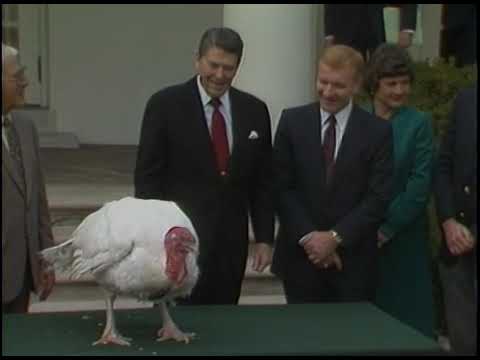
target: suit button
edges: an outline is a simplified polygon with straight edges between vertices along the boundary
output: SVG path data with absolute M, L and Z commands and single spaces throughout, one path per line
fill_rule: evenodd
M 470 194 L 470 190 L 469 186 L 465 186 L 464 189 L 465 194 L 469 195 Z
M 465 217 L 465 213 L 464 212 L 460 212 L 459 215 L 462 219 L 463 218 Z

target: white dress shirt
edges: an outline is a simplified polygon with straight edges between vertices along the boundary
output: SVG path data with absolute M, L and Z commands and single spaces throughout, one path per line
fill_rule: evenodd
M 349 118 L 353 107 L 352 101 L 350 101 L 347 106 L 335 114 L 333 114 L 336 119 L 336 128 L 335 126 L 336 134 L 336 146 L 334 156 L 335 161 L 337 156 L 346 127 Z M 323 143 L 324 135 L 327 128 L 329 124 L 327 121 L 332 114 L 326 111 L 321 108 L 320 110 L 322 127 L 322 145 Z
M 229 89 L 218 99 L 221 101 L 221 105 L 219 109 L 225 120 L 226 131 L 230 154 L 232 151 L 233 143 L 232 120 L 231 109 L 231 105 L 229 95 Z M 199 91 L 208 128 L 211 136 L 212 115 L 213 117 L 214 107 L 210 102 L 212 98 L 207 93 L 203 87 L 200 80 L 200 76 L 197 76 L 197 83 Z
M 5 120 L 5 118 L 7 118 L 11 121 L 10 115 L 8 114 L 6 115 L 2 115 L 2 140 L 7 150 L 10 150 L 5 128 L 4 124 Z

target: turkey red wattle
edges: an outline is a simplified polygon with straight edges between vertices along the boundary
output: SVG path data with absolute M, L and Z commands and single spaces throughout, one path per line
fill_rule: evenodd
M 169 279 L 178 286 L 182 285 L 183 280 L 187 277 L 188 273 L 186 259 L 190 252 L 194 251 L 193 247 L 195 243 L 195 239 L 188 229 L 181 227 L 172 227 L 167 233 L 165 237 L 166 263 L 166 273 Z

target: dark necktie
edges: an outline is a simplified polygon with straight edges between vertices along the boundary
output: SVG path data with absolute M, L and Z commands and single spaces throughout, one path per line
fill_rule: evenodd
M 8 117 L 4 117 L 4 126 L 6 137 L 8 142 L 9 152 L 19 172 L 22 179 L 22 185 L 25 186 L 25 177 L 22 156 L 20 144 L 17 132 L 11 121 Z
M 217 166 L 219 171 L 222 176 L 226 175 L 227 165 L 229 154 L 229 149 L 227 136 L 226 131 L 226 126 L 224 117 L 219 110 L 222 102 L 218 99 L 212 99 L 211 103 L 214 108 L 212 117 L 211 132 L 212 140 L 214 147 L 217 162 Z
M 329 183 L 333 174 L 335 159 L 334 160 L 336 145 L 336 129 L 335 131 L 336 124 L 336 120 L 333 114 L 327 120 L 328 126 L 324 134 L 323 145 L 323 150 L 325 163 L 326 175 L 326 180 L 327 184 Z

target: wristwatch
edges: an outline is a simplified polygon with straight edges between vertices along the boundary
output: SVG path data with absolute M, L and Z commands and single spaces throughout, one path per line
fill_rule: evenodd
M 331 230 L 330 233 L 332 234 L 332 238 L 338 243 L 336 244 L 341 244 L 343 240 L 341 236 L 334 230 Z

